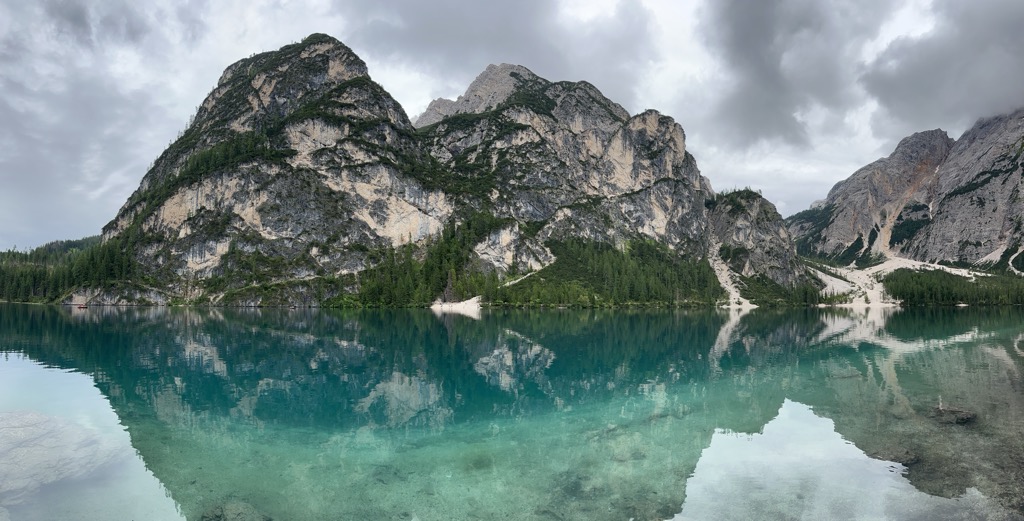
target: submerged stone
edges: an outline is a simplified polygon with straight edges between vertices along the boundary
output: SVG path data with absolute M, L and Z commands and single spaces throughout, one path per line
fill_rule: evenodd
M 887 461 L 896 462 L 908 467 L 920 461 L 920 458 L 916 453 L 905 447 L 897 446 L 885 447 L 867 454 L 870 458 Z
M 230 500 L 218 506 L 203 514 L 202 521 L 272 521 L 272 518 L 262 514 L 254 507 L 246 502 L 234 500 Z
M 930 416 L 940 423 L 947 424 L 963 425 L 975 422 L 977 416 L 974 412 L 959 408 L 939 405 L 934 408 Z

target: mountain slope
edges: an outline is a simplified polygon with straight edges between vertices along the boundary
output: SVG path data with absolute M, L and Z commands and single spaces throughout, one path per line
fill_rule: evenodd
M 1016 253 L 1024 240 L 1024 203 L 1021 199 L 1021 187 L 1024 165 L 1024 108 L 1011 114 L 980 120 L 959 139 L 937 172 L 937 189 L 932 203 L 935 208 L 931 223 L 910 239 L 902 251 L 914 258 L 927 261 L 998 262 L 1003 255 Z
M 370 287 L 378 305 L 399 305 L 488 288 L 492 291 L 506 275 L 545 268 L 556 260 L 552 248 L 572 240 L 610 245 L 626 257 L 636 241 L 652 241 L 660 252 L 704 266 L 726 244 L 732 254 L 745 248 L 749 255 L 729 257 L 732 267 L 746 277 L 762 276 L 787 288 L 806 281 L 791 240 L 773 206 L 758 195 L 730 199 L 723 207 L 686 148 L 684 130 L 672 119 L 652 110 L 633 116 L 585 82 L 550 82 L 517 65 L 489 66 L 457 100 L 435 100 L 414 127 L 399 104 L 369 77 L 365 64 L 347 47 L 327 35 L 313 35 L 302 42 L 248 58 L 229 66 L 184 133 L 157 159 L 139 187 L 104 230 L 103 239 L 130 252 L 137 264 L 137 284 L 169 301 L 244 305 L 356 303 Z
M 1021 217 L 1024 207 L 1020 197 L 1024 144 L 1024 109 L 1014 113 L 980 120 L 954 143 L 939 130 L 919 133 L 904 139 L 891 156 L 868 165 L 833 187 L 825 201 L 786 220 L 801 253 L 830 257 L 847 263 L 874 252 L 906 257 L 927 262 L 1006 263 L 1018 250 L 1024 239 Z
M 250 285 L 348 273 L 366 269 L 369 250 L 421 239 L 439 233 L 453 209 L 444 193 L 426 188 L 405 173 L 424 164 L 411 125 L 400 105 L 367 75 L 365 64 L 339 41 L 316 34 L 300 43 L 240 61 L 229 67 L 201 106 L 192 125 L 158 160 L 116 218 L 104 228 L 105 240 L 127 234 L 147 272 L 170 293 L 192 298 L 213 287 L 217 293 Z
M 719 254 L 717 243 L 746 249 L 754 254 L 735 265 L 736 272 L 749 276 L 761 274 L 786 287 L 804 281 L 791 241 L 774 206 L 752 192 L 747 198 L 728 197 L 729 204 L 715 212 L 717 196 L 686 149 L 684 131 L 674 120 L 651 109 L 633 117 L 587 82 L 547 82 L 519 65 L 489 66 L 457 100 L 435 100 L 416 121 L 432 155 L 458 176 L 480 183 L 460 196 L 515 223 L 494 234 L 491 243 L 512 244 L 513 257 L 492 260 L 499 269 L 514 265 L 540 267 L 550 258 L 542 248 L 545 241 L 579 237 L 618 245 L 637 238 L 654 240 L 685 256 L 704 258 Z
M 689 254 L 703 254 L 706 223 L 703 201 L 714 195 L 707 180 L 700 175 L 694 160 L 686 151 L 683 130 L 671 119 L 651 110 L 633 117 L 588 83 L 547 82 L 519 66 L 490 66 L 453 106 L 458 108 L 465 99 L 490 99 L 475 112 L 458 112 L 420 130 L 426 148 L 457 181 L 445 188 L 463 203 L 492 212 L 497 216 L 510 219 L 512 224 L 502 232 L 523 246 L 519 265 L 541 266 L 547 257 L 537 251 L 547 239 L 575 236 L 603 242 L 620 243 L 640 236 L 654 239 Z M 497 90 L 481 90 L 497 85 Z
M 860 169 L 849 178 L 838 183 L 831 189 L 825 200 L 808 210 L 796 214 L 787 220 L 791 233 L 798 238 L 797 245 L 801 253 L 843 258 L 849 260 L 869 252 L 888 252 L 891 243 L 896 246 L 902 242 L 902 232 L 906 227 L 906 222 L 915 221 L 928 213 L 928 206 L 936 190 L 936 169 L 946 157 L 954 143 L 943 130 L 933 130 L 915 134 L 902 140 L 890 156 L 878 160 Z

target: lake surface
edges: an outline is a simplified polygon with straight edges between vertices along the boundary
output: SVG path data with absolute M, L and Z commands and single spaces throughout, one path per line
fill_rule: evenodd
M 0 520 L 101 519 L 449 520 L 454 519 L 626 520 L 633 519 L 1024 519 L 1024 313 L 1019 309 L 818 310 L 730 312 L 487 311 L 478 319 L 420 311 L 234 310 L 67 308 L 0 304 Z

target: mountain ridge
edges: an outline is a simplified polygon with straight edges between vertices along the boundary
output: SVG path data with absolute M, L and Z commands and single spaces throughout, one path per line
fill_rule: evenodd
M 712 304 L 722 296 L 709 262 L 716 258 L 726 263 L 743 284 L 771 285 L 782 296 L 809 281 L 776 207 L 755 192 L 716 194 L 686 147 L 686 134 L 675 120 L 652 109 L 632 116 L 588 82 L 547 81 L 519 65 L 489 65 L 457 100 L 436 101 L 413 124 L 399 103 L 370 77 L 365 63 L 349 48 L 329 35 L 315 34 L 300 42 L 229 64 L 180 137 L 158 157 L 133 194 L 103 230 L 103 243 L 124 267 L 62 299 L 71 301 L 240 305 L 414 305 L 482 293 L 487 301 L 523 305 Z M 538 274 L 513 287 L 504 283 L 526 272 Z
M 1024 207 L 1019 197 L 1024 166 L 1024 108 L 1011 113 L 980 119 L 955 142 L 939 130 L 915 134 L 904 139 L 891 155 L 866 166 L 833 187 L 824 201 L 786 220 L 802 254 L 827 257 L 846 263 L 873 255 L 906 257 L 918 261 L 987 265 L 1005 269 L 1024 243 L 1021 217 Z M 867 176 L 885 169 L 885 183 L 871 182 Z M 906 143 L 917 143 L 918 156 L 901 155 L 908 150 Z

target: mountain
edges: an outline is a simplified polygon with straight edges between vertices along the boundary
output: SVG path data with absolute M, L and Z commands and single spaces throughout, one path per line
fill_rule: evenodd
M 810 209 L 792 216 L 788 221 L 790 231 L 797 239 L 798 250 L 804 254 L 817 254 L 834 257 L 853 258 L 870 251 L 879 252 L 888 251 L 889 243 L 895 238 L 898 243 L 902 237 L 898 230 L 893 237 L 893 229 L 897 221 L 902 222 L 916 218 L 921 211 L 927 211 L 928 202 L 934 197 L 936 169 L 947 156 L 954 143 L 943 130 L 936 130 L 914 134 L 902 140 L 890 156 L 878 160 L 860 169 L 847 179 L 839 182 L 832 188 L 824 201 L 817 203 Z
M 1020 201 L 1021 179 L 1024 172 L 1024 113 L 1024 108 L 1014 113 L 980 120 L 954 143 L 941 129 L 918 133 L 901 141 L 892 155 L 867 165 L 833 187 L 825 200 L 786 220 L 801 253 L 829 257 L 846 263 L 880 254 L 905 257 L 928 262 L 979 263 L 1006 264 L 1018 251 L 1024 238 L 1021 222 L 1024 203 Z
M 921 260 L 951 260 L 974 263 L 981 261 L 995 262 L 1019 251 L 1023 238 L 1024 203 L 1021 199 L 1021 182 L 1024 175 L 1024 108 L 1011 114 L 980 120 L 960 138 L 936 173 L 937 183 L 931 222 L 907 241 L 901 251 Z
M 783 221 L 772 204 L 753 192 L 728 197 L 715 193 L 686 148 L 684 130 L 671 118 L 650 110 L 632 116 L 587 82 L 550 82 L 517 65 L 490 65 L 457 100 L 435 100 L 413 125 L 398 102 L 369 77 L 365 63 L 347 47 L 330 36 L 315 34 L 296 44 L 247 58 L 229 66 L 181 136 L 155 161 L 138 188 L 103 231 L 104 241 L 130 253 L 136 264 L 132 285 L 87 295 L 101 301 L 159 301 L 249 305 L 351 303 L 356 299 L 390 306 L 463 295 L 487 287 L 493 299 L 506 278 L 567 262 L 566 252 L 598 251 L 580 244 L 604 244 L 613 249 L 593 256 L 630 267 L 651 258 L 685 272 L 691 290 L 710 270 L 707 259 L 724 254 L 736 274 L 788 289 L 807 281 Z M 609 301 L 652 299 L 666 279 L 641 266 Z M 597 291 L 602 282 L 591 276 L 550 274 L 533 279 L 567 284 L 575 292 Z

